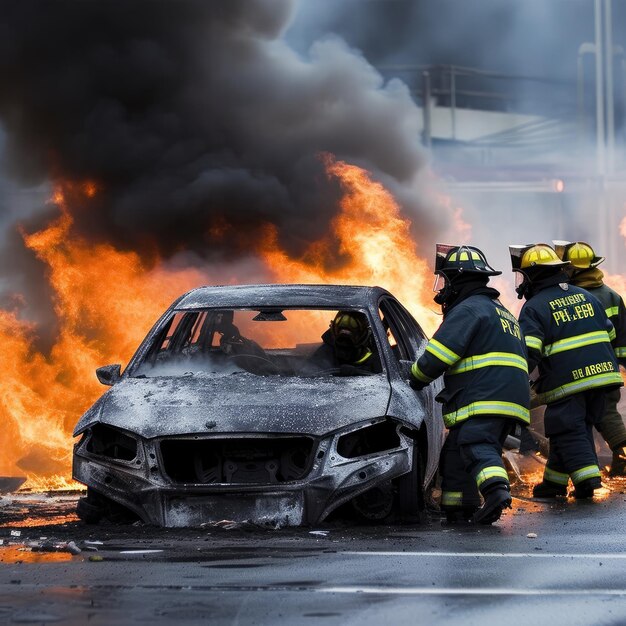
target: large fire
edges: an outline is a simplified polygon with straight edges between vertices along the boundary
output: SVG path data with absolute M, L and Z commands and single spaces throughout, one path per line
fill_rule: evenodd
M 331 233 L 325 238 L 312 244 L 300 259 L 291 258 L 278 246 L 275 228 L 268 226 L 259 255 L 271 269 L 278 282 L 323 283 L 362 285 L 378 285 L 386 288 L 396 295 L 420 322 L 429 335 L 435 330 L 440 321 L 432 301 L 432 270 L 424 258 L 420 257 L 410 233 L 411 222 L 401 216 L 399 207 L 389 192 L 380 184 L 372 181 L 366 172 L 358 167 L 328 159 L 327 166 L 329 175 L 336 176 L 342 183 L 344 190 L 340 213 L 334 220 Z
M 71 431 L 80 414 L 104 391 L 94 376 L 94 369 L 107 363 L 126 363 L 146 332 L 175 297 L 195 286 L 212 282 L 210 272 L 196 269 L 170 270 L 161 262 L 149 269 L 135 252 L 123 252 L 105 244 L 94 245 L 73 233 L 72 203 L 87 204 L 98 192 L 97 185 L 90 182 L 80 185 L 60 183 L 52 201 L 60 208 L 60 216 L 42 231 L 24 235 L 24 243 L 45 265 L 52 290 L 59 331 L 50 352 L 37 351 L 37 328 L 20 318 L 19 311 L 0 310 L 0 354 L 5 365 L 0 402 L 3 420 L 0 474 L 26 473 L 33 488 L 58 487 L 65 484 L 70 474 L 72 438 Z M 438 324 L 430 290 L 432 272 L 410 236 L 410 221 L 402 217 L 393 197 L 362 169 L 327 158 L 328 175 L 337 177 L 345 190 L 341 210 L 326 238 L 313 244 L 302 258 L 290 258 L 277 242 L 276 231 L 268 224 L 258 249 L 259 276 L 273 276 L 276 282 L 363 284 L 384 286 L 399 297 L 430 334 Z M 215 268 L 214 277 L 222 276 Z

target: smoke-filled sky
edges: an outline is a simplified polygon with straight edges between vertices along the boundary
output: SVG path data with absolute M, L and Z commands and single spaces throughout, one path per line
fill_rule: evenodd
M 302 3 L 287 37 L 290 43 L 299 50 L 305 50 L 311 41 L 331 32 L 339 33 L 350 45 L 363 50 L 373 64 L 451 64 L 519 75 L 567 79 L 576 79 L 578 49 L 581 43 L 594 40 L 594 0 L 473 0 L 467 3 L 460 0 L 318 0 Z M 626 45 L 626 4 L 614 0 L 612 4 L 614 44 Z
M 207 240 L 207 231 L 225 219 L 238 226 L 228 247 L 246 245 L 261 220 L 278 224 L 284 243 L 293 249 L 322 232 L 336 208 L 339 190 L 324 175 L 319 152 L 328 152 L 369 169 L 391 187 L 410 213 L 420 208 L 412 187 L 424 160 L 417 131 L 419 116 L 404 85 L 397 80 L 386 84 L 363 57 L 337 38 L 315 43 L 303 56 L 295 53 L 282 37 L 298 7 L 288 0 L 183 1 L 83 2 L 62 0 L 58 2 L 6 2 L 0 6 L 0 118 L 5 133 L 4 174 L 25 185 L 36 185 L 51 179 L 92 180 L 102 191 L 88 209 L 74 211 L 81 232 L 135 249 L 155 245 L 165 255 L 184 249 L 201 252 L 214 242 Z M 424 216 L 424 230 L 433 231 L 436 216 Z
M 421 115 L 402 80 L 382 76 L 373 66 L 388 64 L 454 63 L 502 71 L 572 78 L 578 44 L 593 37 L 592 0 L 476 0 L 468 3 L 457 0 L 55 0 L 8 0 L 0 4 L 0 151 L 2 158 L 0 189 L 0 290 L 35 283 L 41 267 L 23 247 L 16 221 L 30 232 L 55 214 L 56 208 L 42 204 L 54 181 L 94 182 L 99 192 L 88 201 L 75 198 L 72 207 L 77 232 L 95 242 L 106 240 L 118 247 L 166 258 L 185 251 L 205 260 L 236 257 L 254 246 L 261 223 L 272 222 L 278 227 L 281 243 L 295 254 L 326 231 L 341 197 L 336 182 L 326 176 L 319 155 L 325 152 L 367 169 L 391 191 L 413 223 L 417 239 L 429 248 L 453 218 L 448 209 L 433 210 L 421 194 L 420 181 L 428 160 L 420 144 Z M 626 24 L 621 3 L 615 3 L 615 25 Z M 48 298 L 37 285 L 29 299 Z
M 326 152 L 366 168 L 392 191 L 409 215 L 420 215 L 418 232 L 425 238 L 445 223 L 447 216 L 423 210 L 415 182 L 426 160 L 418 136 L 419 115 L 406 87 L 398 80 L 385 82 L 364 57 L 336 37 L 312 44 L 303 55 L 295 52 L 283 37 L 299 6 L 290 0 L 231 0 L 227 2 L 135 0 L 60 1 L 31 0 L 0 3 L 0 115 L 3 189 L 0 262 L 3 284 L 23 292 L 32 286 L 28 301 L 48 298 L 36 279 L 42 268 L 23 247 L 20 233 L 15 230 L 16 217 L 31 232 L 57 212 L 54 207 L 41 208 L 51 181 L 94 182 L 98 191 L 94 198 L 70 200 L 76 232 L 96 242 L 106 240 L 117 247 L 166 258 L 183 251 L 207 259 L 236 257 L 256 244 L 259 225 L 269 221 L 277 226 L 281 244 L 295 254 L 327 230 L 329 221 L 337 211 L 340 194 L 337 183 L 326 176 L 320 154 Z

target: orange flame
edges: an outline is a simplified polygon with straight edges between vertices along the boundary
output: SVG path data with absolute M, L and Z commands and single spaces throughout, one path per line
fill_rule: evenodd
M 55 294 L 54 308 L 59 322 L 58 336 L 49 354 L 45 356 L 36 350 L 36 329 L 13 312 L 0 311 L 0 357 L 3 363 L 12 365 L 4 371 L 0 403 L 3 420 L 1 439 L 0 473 L 14 472 L 17 465 L 31 479 L 38 477 L 37 487 L 43 487 L 41 476 L 50 476 L 49 484 L 57 485 L 69 471 L 71 459 L 71 431 L 78 417 L 103 391 L 93 374 L 95 368 L 107 363 L 126 363 L 142 337 L 170 302 L 182 292 L 206 281 L 206 276 L 195 270 L 173 271 L 146 268 L 135 253 L 118 251 L 106 244 L 94 246 L 72 235 L 72 219 L 65 205 L 63 189 L 55 191 L 54 200 L 61 208 L 61 216 L 44 230 L 24 237 L 25 244 L 48 267 L 48 278 Z M 86 184 L 82 190 L 86 198 L 94 197 L 96 186 Z
M 386 288 L 400 299 L 419 321 L 429 335 L 441 323 L 432 300 L 432 272 L 424 258 L 420 257 L 410 232 L 410 221 L 401 216 L 399 207 L 391 195 L 380 183 L 374 182 L 362 168 L 326 158 L 328 175 L 337 177 L 342 184 L 344 193 L 340 213 L 333 221 L 331 231 L 325 238 L 313 243 L 300 259 L 292 259 L 279 245 L 275 228 L 268 225 L 260 252 L 261 257 L 270 268 L 278 282 L 325 283 L 360 285 L 376 285 Z M 330 259 L 334 259 L 333 269 L 328 269 Z
M 30 478 L 29 486 L 40 489 L 66 483 L 71 461 L 71 431 L 79 416 L 104 391 L 93 374 L 95 368 L 108 363 L 126 363 L 149 328 L 175 297 L 195 286 L 212 282 L 208 273 L 193 269 L 171 270 L 159 263 L 148 268 L 135 252 L 122 252 L 107 244 L 94 245 L 76 235 L 66 198 L 86 204 L 100 191 L 95 183 L 60 184 L 52 199 L 60 208 L 60 216 L 42 231 L 23 235 L 26 246 L 47 266 L 47 276 L 54 293 L 54 306 L 59 328 L 55 343 L 46 355 L 37 350 L 37 329 L 14 312 L 0 310 L 0 359 L 7 365 L 0 394 L 0 409 L 3 419 L 0 461 L 0 473 L 14 473 L 17 466 Z M 265 279 L 269 272 L 276 282 L 324 283 L 381 285 L 399 297 L 430 335 L 440 322 L 431 299 L 432 271 L 419 253 L 411 236 L 409 220 L 401 216 L 399 207 L 390 194 L 361 168 L 326 158 L 328 174 L 337 178 L 345 190 L 341 208 L 327 236 L 311 245 L 302 258 L 292 259 L 279 245 L 275 227 L 268 225 L 259 249 L 255 277 Z M 217 274 L 223 284 L 224 268 L 216 268 Z

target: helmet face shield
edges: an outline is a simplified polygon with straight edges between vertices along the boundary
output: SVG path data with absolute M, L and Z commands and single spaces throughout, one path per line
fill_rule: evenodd
M 445 288 L 447 280 L 446 279 L 445 275 L 441 273 L 435 275 L 435 278 L 433 286 L 433 292 L 439 292 Z

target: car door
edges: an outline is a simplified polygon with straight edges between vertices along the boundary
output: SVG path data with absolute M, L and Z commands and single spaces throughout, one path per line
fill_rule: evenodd
M 394 297 L 384 296 L 379 301 L 379 312 L 383 326 L 386 332 L 391 354 L 390 362 L 390 384 L 392 390 L 388 414 L 418 429 L 424 424 L 427 432 L 428 450 L 425 477 L 426 485 L 437 470 L 440 449 L 443 444 L 444 434 L 443 422 L 441 414 L 441 406 L 434 398 L 442 388 L 442 380 L 438 379 L 421 391 L 414 391 L 409 384 L 409 367 L 423 351 L 428 339 L 418 323 L 402 305 Z

